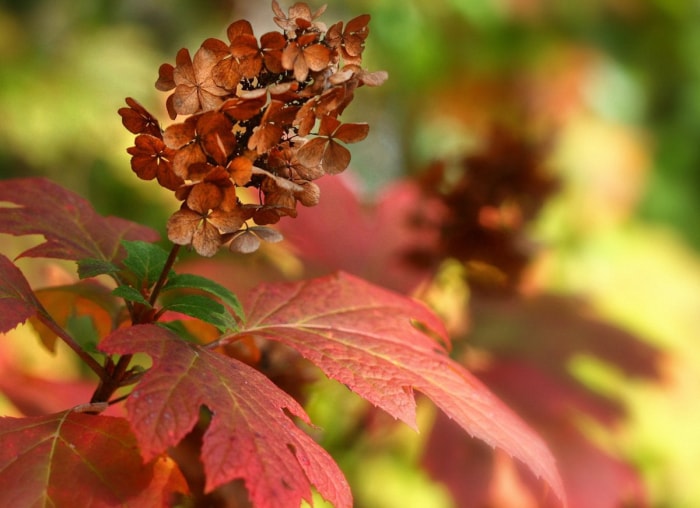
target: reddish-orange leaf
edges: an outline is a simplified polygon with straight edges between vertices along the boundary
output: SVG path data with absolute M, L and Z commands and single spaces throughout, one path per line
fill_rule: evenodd
M 26 279 L 19 269 L 4 255 L 0 254 L 0 333 L 5 333 L 28 319 L 36 314 L 40 305 Z
M 24 418 L 0 418 L 0 484 L 0 496 L 3 506 L 12 507 L 46 506 L 91 508 L 120 506 L 137 508 L 144 507 L 172 506 L 177 492 L 187 492 L 185 480 L 172 460 L 161 457 L 144 464 L 138 450 L 137 444 L 126 420 L 114 417 L 89 415 L 69 411 L 40 417 Z
M 425 394 L 469 433 L 494 447 L 498 447 L 527 464 L 537 476 L 547 481 L 559 498 L 564 498 L 561 481 L 551 454 L 542 440 L 516 415 L 501 402 L 481 383 L 460 365 L 449 358 L 443 345 L 421 329 L 447 342 L 446 331 L 434 314 L 418 302 L 343 273 L 313 280 L 294 283 L 262 285 L 250 295 L 246 326 L 238 333 L 281 342 L 295 349 L 318 366 L 330 377 L 343 383 L 363 397 L 415 428 L 415 411 L 414 388 Z
M 84 280 L 72 285 L 39 289 L 35 292 L 36 296 L 55 322 L 63 327 L 67 326 L 68 320 L 78 316 L 84 316 L 90 318 L 99 336 L 104 337 L 111 331 L 113 324 L 114 302 L 109 289 L 93 280 Z M 56 334 L 38 320 L 30 318 L 32 325 L 47 348 L 53 352 L 56 339 Z
M 44 257 L 74 260 L 80 260 L 89 258 L 113 261 L 123 253 L 120 242 L 126 240 L 156 241 L 159 235 L 154 230 L 120 218 L 100 216 L 85 199 L 46 179 L 40 178 L 5 180 L 0 187 L 0 200 L 17 205 L 12 207 L 0 207 L 0 232 L 18 236 L 34 234 L 44 235 L 46 242 L 22 252 L 19 257 Z
M 50 413 L 63 411 L 67 408 L 83 404 L 91 397 L 95 390 L 95 382 L 91 380 L 59 380 L 40 377 L 23 372 L 17 364 L 16 358 L 11 357 L 0 361 L 0 391 L 7 400 L 24 416 L 44 416 Z M 123 406 L 113 405 L 106 410 L 111 416 L 118 416 L 123 410 Z M 46 395 L 50 393 L 50 398 Z
M 285 411 L 309 424 L 309 418 L 299 404 L 258 371 L 237 360 L 186 342 L 170 331 L 154 325 L 139 325 L 118 330 L 101 343 L 101 348 L 108 353 L 130 354 L 143 351 L 152 357 L 153 365 L 133 391 L 126 404 L 129 418 L 144 456 L 148 460 L 177 444 L 193 427 L 199 418 L 200 406 L 205 405 L 213 412 L 212 421 L 204 435 L 202 456 L 206 477 L 205 491 L 209 491 L 234 479 L 242 478 L 256 508 L 298 508 L 303 498 L 310 502 L 312 485 L 329 501 L 339 508 L 352 506 L 352 500 L 348 485 L 333 459 L 293 422 Z

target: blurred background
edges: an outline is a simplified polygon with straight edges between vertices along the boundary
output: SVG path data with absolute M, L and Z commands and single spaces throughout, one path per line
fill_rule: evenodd
M 587 506 L 700 507 L 700 432 L 700 142 L 700 4 L 692 1 L 640 0 L 350 0 L 330 2 L 322 20 L 329 24 L 367 12 L 373 17 L 363 66 L 389 72 L 389 80 L 379 89 L 361 89 L 343 119 L 371 123 L 369 139 L 353 146 L 352 178 L 364 199 L 371 203 L 398 180 L 419 179 L 436 160 L 449 169 L 488 148 L 495 126 L 539 148 L 515 152 L 511 165 L 526 164 L 533 155 L 559 183 L 555 193 L 534 186 L 537 213 L 523 218 L 527 236 L 537 247 L 518 292 L 585 301 L 585 316 L 607 326 L 587 328 L 552 319 L 561 315 L 559 303 L 519 312 L 490 306 L 480 314 L 487 324 L 508 320 L 534 348 L 542 347 L 535 334 L 563 341 L 575 334 L 577 347 L 558 357 L 559 345 L 549 343 L 537 365 L 560 360 L 561 379 L 571 379 L 622 409 L 610 420 L 589 415 L 578 405 L 577 429 L 606 454 L 625 466 L 624 475 L 634 493 Z M 164 232 L 165 221 L 178 205 L 153 182 L 142 182 L 131 172 L 126 148 L 134 144 L 116 112 L 132 96 L 158 117 L 165 120 L 164 97 L 153 88 L 160 63 L 172 62 L 179 47 L 194 49 L 207 37 L 225 38 L 225 26 L 239 18 L 250 19 L 257 35 L 275 29 L 268 3 L 230 0 L 3 0 L 0 4 L 0 178 L 46 176 L 89 199 L 99 212 L 132 219 Z M 421 460 L 418 442 L 360 465 L 350 453 L 344 461 L 362 506 L 467 506 L 454 486 L 434 466 L 432 478 L 411 468 Z M 496 356 L 490 328 L 472 317 L 465 341 Z M 575 464 L 583 477 L 600 463 L 591 460 Z M 599 353 L 620 336 L 624 346 L 607 355 Z M 451 266 L 442 258 L 438 273 L 449 280 Z M 450 285 L 442 284 L 437 300 L 450 300 Z M 334 423 L 321 406 L 311 410 Z M 574 496 L 581 507 L 587 500 Z

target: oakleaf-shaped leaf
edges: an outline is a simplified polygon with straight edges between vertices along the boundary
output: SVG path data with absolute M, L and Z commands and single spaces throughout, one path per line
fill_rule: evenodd
M 40 306 L 29 284 L 20 270 L 6 257 L 0 254 L 0 333 L 6 332 L 25 321 L 36 314 Z
M 251 335 L 281 342 L 295 349 L 322 369 L 326 375 L 341 382 L 366 399 L 415 428 L 415 409 L 414 388 L 422 392 L 469 433 L 494 447 L 498 447 L 527 464 L 537 476 L 546 480 L 560 499 L 564 498 L 562 484 L 552 456 L 543 441 L 516 415 L 499 400 L 480 382 L 460 365 L 449 358 L 442 344 L 419 329 L 427 329 L 447 342 L 446 331 L 435 315 L 420 303 L 347 274 L 339 274 L 296 283 L 262 285 L 251 294 L 247 324 L 234 338 Z
M 149 460 L 179 442 L 196 424 L 202 404 L 213 412 L 212 420 L 204 435 L 202 456 L 206 477 L 205 491 L 209 491 L 233 479 L 242 478 L 255 508 L 298 508 L 303 498 L 311 503 L 311 485 L 315 486 L 322 496 L 339 508 L 351 507 L 352 500 L 348 485 L 333 459 L 286 415 L 285 411 L 307 423 L 309 418 L 299 404 L 258 371 L 239 361 L 183 341 L 171 331 L 154 325 L 138 325 L 116 331 L 100 344 L 100 348 L 109 353 L 130 354 L 144 351 L 152 357 L 153 365 L 133 391 L 126 404 L 129 419 L 145 459 Z
M 46 242 L 22 252 L 19 257 L 43 257 L 73 260 L 90 259 L 106 260 L 110 261 L 118 258 L 121 254 L 120 241 L 125 240 L 157 241 L 159 235 L 153 229 L 116 217 L 102 217 L 95 211 L 87 200 L 44 178 L 6 179 L 0 187 L 0 202 L 12 203 L 17 206 L 0 206 L 0 233 L 8 233 L 16 236 L 39 234 L 45 236 Z
M 40 417 L 24 418 L 0 418 L 0 484 L 0 500 L 3 507 L 26 507 L 45 506 L 90 508 L 119 506 L 139 508 L 143 507 L 172 506 L 176 492 L 187 492 L 185 480 L 173 461 L 163 456 L 144 465 L 138 450 L 137 444 L 126 420 L 121 418 L 89 415 L 69 411 Z

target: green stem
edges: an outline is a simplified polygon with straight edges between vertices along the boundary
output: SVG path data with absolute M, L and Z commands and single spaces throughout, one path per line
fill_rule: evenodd
M 119 388 L 131 382 L 131 378 L 127 372 L 128 367 L 132 359 L 133 355 L 128 354 L 120 357 L 116 364 L 106 373 L 105 377 L 101 377 L 101 382 L 93 394 L 91 401 L 92 403 L 101 402 L 107 402 L 114 392 Z M 163 286 L 167 281 L 169 273 L 176 260 L 180 247 L 179 245 L 174 244 L 157 280 L 149 296 L 149 302 L 153 307 Z M 145 323 L 144 313 L 136 311 L 135 309 L 141 309 L 142 305 L 132 307 L 131 316 L 133 325 Z

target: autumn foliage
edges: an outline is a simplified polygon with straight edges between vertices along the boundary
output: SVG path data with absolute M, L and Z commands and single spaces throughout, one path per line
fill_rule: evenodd
M 370 30 L 368 14 L 326 27 L 305 3 L 294 4 L 286 14 L 273 0 L 274 21 L 282 31 L 255 36 L 250 22 L 237 20 L 227 28 L 228 41 L 207 38 L 193 55 L 185 48 L 159 69 L 156 88 L 169 93 L 166 105 L 172 123 L 165 127 L 132 97 L 119 112 L 124 125 L 136 138 L 128 150 L 135 175 L 172 191 L 180 205 L 165 225 L 171 251 L 161 249 L 157 231 L 119 218 L 100 216 L 86 200 L 44 178 L 11 179 L 0 184 L 0 232 L 17 236 L 42 235 L 43 241 L 19 254 L 18 258 L 50 258 L 76 262 L 77 278 L 73 283 L 34 289 L 14 261 L 0 255 L 0 333 L 28 323 L 44 346 L 52 351 L 60 340 L 77 355 L 93 376 L 77 390 L 84 398 L 60 397 L 63 386 L 39 379 L 25 381 L 30 393 L 8 390 L 7 395 L 27 416 L 0 418 L 0 500 L 3 506 L 213 506 L 298 507 L 304 501 L 313 504 L 315 492 L 338 508 L 354 505 L 350 487 L 335 459 L 313 437 L 314 424 L 304 408 L 304 390 L 322 375 L 339 382 L 379 409 L 417 430 L 415 390 L 429 398 L 451 423 L 528 467 L 548 501 L 563 504 L 565 495 L 553 457 L 542 439 L 459 362 L 450 357 L 451 340 L 443 322 L 422 302 L 342 271 L 298 281 L 259 284 L 240 298 L 222 281 L 175 269 L 182 246 L 208 258 L 225 248 L 237 253 L 252 253 L 265 241 L 279 241 L 283 236 L 269 225 L 298 216 L 297 204 L 312 208 L 320 202 L 319 178 L 344 172 L 351 160 L 347 144 L 360 141 L 368 135 L 369 125 L 339 120 L 359 87 L 381 85 L 388 75 L 363 69 L 361 56 Z M 416 196 L 443 204 L 435 242 L 401 250 L 402 262 L 421 270 L 447 256 L 475 257 L 449 243 L 474 214 L 459 207 L 472 205 L 481 210 L 482 227 L 504 217 L 528 216 L 528 208 L 513 212 L 518 200 L 502 200 L 462 183 L 441 197 L 425 182 Z M 522 190 L 550 189 L 550 183 L 533 175 Z M 75 331 L 76 317 L 87 318 L 89 333 Z M 36 403 L 47 388 L 56 393 L 51 402 Z M 511 244 L 498 236 L 475 239 Z M 524 261 L 515 255 L 515 273 Z M 472 159 L 477 168 L 489 165 Z

